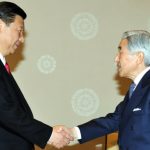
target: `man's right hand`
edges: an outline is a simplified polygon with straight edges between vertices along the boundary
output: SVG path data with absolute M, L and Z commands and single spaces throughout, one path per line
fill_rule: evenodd
M 68 128 L 62 125 L 56 125 L 58 126 L 54 126 L 53 129 L 50 139 L 48 142 L 48 144 L 50 144 L 55 147 L 58 148 L 58 149 L 63 147 L 69 144 L 71 140 L 72 142 L 74 139 L 74 138 L 71 133 L 68 129 Z

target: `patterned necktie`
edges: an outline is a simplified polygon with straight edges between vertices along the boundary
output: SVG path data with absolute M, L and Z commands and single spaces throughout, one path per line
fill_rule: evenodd
M 129 88 L 129 97 L 130 99 L 132 95 L 136 86 L 137 85 L 133 82 L 132 82 Z
M 10 68 L 7 62 L 5 65 L 5 67 L 6 69 L 9 74 L 10 74 Z

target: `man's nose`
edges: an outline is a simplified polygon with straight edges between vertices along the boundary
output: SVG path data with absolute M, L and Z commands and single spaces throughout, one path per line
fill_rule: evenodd
M 114 62 L 115 60 L 115 63 L 119 61 L 119 56 L 118 53 L 115 57 Z

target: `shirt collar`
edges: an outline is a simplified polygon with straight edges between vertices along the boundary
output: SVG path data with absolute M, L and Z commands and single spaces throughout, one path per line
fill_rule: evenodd
M 150 66 L 148 67 L 141 72 L 134 80 L 134 82 L 136 85 L 136 87 L 142 78 L 146 73 L 147 72 L 150 70 Z
M 4 56 L 0 53 L 0 59 L 4 65 L 6 64 L 6 60 Z

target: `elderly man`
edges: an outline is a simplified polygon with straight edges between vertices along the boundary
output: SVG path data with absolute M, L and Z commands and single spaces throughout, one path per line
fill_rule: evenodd
M 146 31 L 140 30 L 134 30 L 132 31 L 128 31 L 123 34 L 121 41 L 118 48 L 119 50 L 117 55 L 115 61 L 117 65 L 118 71 L 119 76 L 131 79 L 133 81 L 123 101 L 117 106 L 115 111 L 109 114 L 104 117 L 97 118 L 71 129 L 74 134 L 78 139 L 81 144 L 92 139 L 117 131 L 119 132 L 118 143 L 120 150 L 150 150 L 150 33 Z

